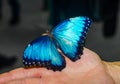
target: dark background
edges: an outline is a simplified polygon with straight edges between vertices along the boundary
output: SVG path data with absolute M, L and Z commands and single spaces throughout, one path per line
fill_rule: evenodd
M 3 66 L 2 69 L 0 65 L 0 73 L 2 73 L 18 67 L 22 67 L 23 66 L 22 61 L 23 52 L 26 45 L 34 39 L 38 37 L 44 32 L 48 29 L 52 28 L 49 23 L 50 11 L 50 9 L 48 9 L 44 8 L 42 0 L 21 0 L 20 2 L 21 6 L 20 17 L 20 23 L 16 25 L 12 25 L 12 27 L 9 23 L 9 21 L 11 17 L 11 13 L 9 5 L 8 5 L 6 0 L 3 0 L 3 8 L 2 13 L 3 15 L 1 20 L 0 21 L 0 55 L 3 56 L 8 59 L 12 58 L 16 58 L 14 63 L 10 65 L 8 65 L 4 64 L 4 68 Z M 86 41 L 86 47 L 94 51 L 98 54 L 99 54 L 102 59 L 108 61 L 120 61 L 120 9 L 118 9 L 116 23 L 116 31 L 114 35 L 110 36 L 104 36 L 103 31 L 103 24 L 104 20 L 94 20 L 97 18 L 92 17 L 94 21 L 88 34 Z M 5 63 L 3 62 L 8 62 L 10 61 L 5 61 L 2 59 L 0 59 L 0 64 Z M 107 2 L 108 4 L 112 2 Z M 82 9 L 84 8 L 80 8 L 78 9 Z M 108 6 L 107 8 L 109 8 Z M 10 64 L 9 62 L 8 64 Z

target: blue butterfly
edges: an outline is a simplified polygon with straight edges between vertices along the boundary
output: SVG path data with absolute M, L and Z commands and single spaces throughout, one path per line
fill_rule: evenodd
M 90 26 L 92 21 L 91 19 L 85 16 L 80 16 L 78 17 L 70 18 L 57 25 L 51 32 L 47 32 L 40 37 L 36 39 L 29 44 L 28 45 L 24 52 L 23 58 L 23 62 L 25 66 L 29 67 L 31 66 L 35 66 L 46 67 L 48 69 L 52 69 L 54 71 L 58 70 L 61 71 L 64 67 L 65 69 L 66 63 L 65 59 L 63 55 L 63 54 L 69 58 L 70 60 L 75 61 L 79 59 L 80 59 L 80 55 L 84 54 L 83 53 L 83 48 L 85 39 Z

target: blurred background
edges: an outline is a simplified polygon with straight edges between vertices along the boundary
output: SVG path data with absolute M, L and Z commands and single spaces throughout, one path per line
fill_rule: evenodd
M 24 50 L 28 43 L 38 37 L 48 29 L 50 29 L 56 26 L 57 24 L 65 19 L 72 17 L 79 16 L 86 16 L 90 17 L 93 21 L 93 23 L 87 37 L 85 46 L 90 49 L 97 53 L 101 58 L 102 59 L 106 61 L 120 61 L 120 17 L 119 0 L 0 0 L 0 73 L 6 72 L 19 67 L 23 67 L 22 60 L 22 58 Z

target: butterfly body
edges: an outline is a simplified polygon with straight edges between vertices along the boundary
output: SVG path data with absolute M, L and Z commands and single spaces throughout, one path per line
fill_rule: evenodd
M 49 34 L 49 32 L 46 34 L 42 34 L 44 35 L 40 37 L 29 44 L 26 49 L 25 48 L 23 59 L 25 67 L 26 66 L 38 66 L 45 67 L 49 69 L 51 69 L 55 71 L 58 70 L 63 70 L 61 69 L 65 68 L 66 64 L 64 56 L 62 56 L 61 52 L 70 59 L 70 60 L 75 61 L 79 59 L 80 59 L 80 55 L 84 54 L 83 53 L 84 40 L 85 40 L 87 32 L 88 32 L 90 24 L 91 24 L 91 20 L 87 17 L 74 17 L 76 18 L 71 18 L 66 20 L 55 27 Z

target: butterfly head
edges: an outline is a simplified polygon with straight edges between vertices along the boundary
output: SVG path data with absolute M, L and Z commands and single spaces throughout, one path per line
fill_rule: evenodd
M 46 35 L 50 37 L 51 38 L 53 38 L 53 36 L 51 32 L 52 31 L 46 30 L 46 33 L 43 33 L 42 36 L 46 36 Z

